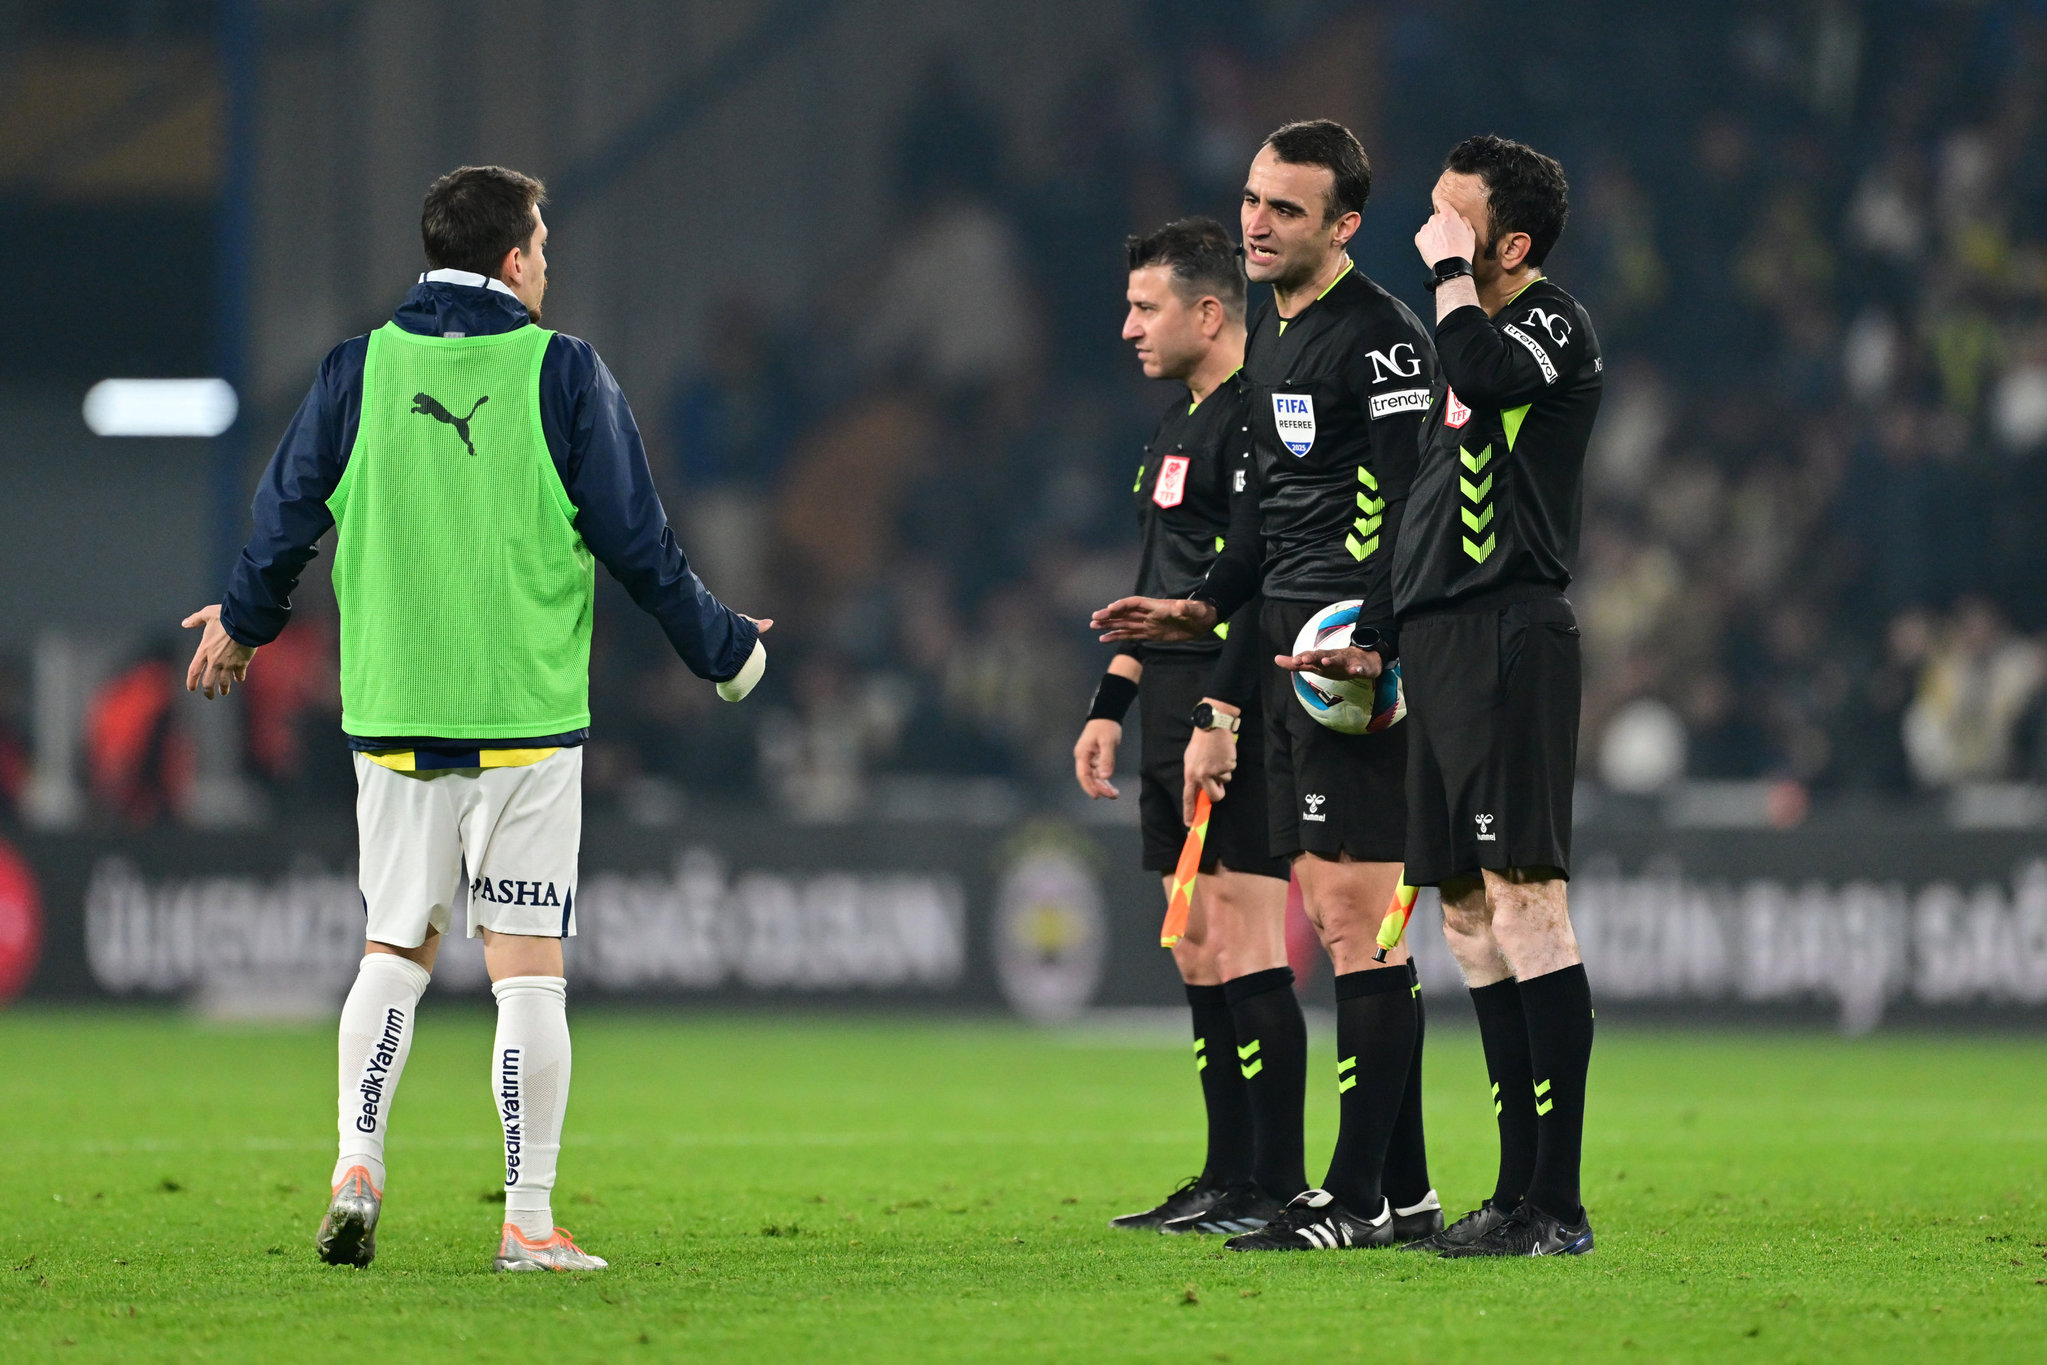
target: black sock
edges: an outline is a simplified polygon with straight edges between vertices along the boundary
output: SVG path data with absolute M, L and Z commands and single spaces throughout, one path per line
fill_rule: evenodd
M 1284 1202 L 1307 1188 L 1303 1152 L 1303 1119 L 1307 1048 L 1305 1022 L 1293 985 L 1292 969 L 1280 967 L 1237 978 L 1223 985 L 1233 1023 L 1235 1059 L 1247 1087 L 1254 1129 L 1252 1178 L 1271 1196 Z
M 1382 1178 L 1390 1139 L 1403 1101 L 1415 1049 L 1415 998 L 1407 972 L 1399 967 L 1359 970 L 1336 977 L 1338 1078 L 1340 1120 L 1339 1133 L 1324 1186 L 1347 1209 L 1365 1219 L 1377 1219 L 1383 1208 Z
M 1507 1210 L 1517 1207 L 1527 1194 L 1536 1159 L 1537 1129 L 1528 1029 L 1523 1013 L 1519 984 L 1512 977 L 1470 991 L 1478 1021 L 1499 1133 L 1500 1157 L 1492 1203 Z
M 1422 1104 L 1422 1065 L 1425 1031 L 1425 1009 L 1419 987 L 1417 970 L 1411 958 L 1406 969 L 1415 1006 L 1415 1034 L 1414 1047 L 1402 1102 L 1387 1149 L 1383 1180 L 1384 1193 L 1396 1209 L 1413 1207 L 1424 1200 L 1432 1188 L 1428 1173 Z
M 1192 1016 L 1195 1059 L 1206 1111 L 1207 1149 L 1199 1184 L 1204 1188 L 1218 1188 L 1251 1180 L 1254 1133 L 1248 1088 L 1235 1057 L 1234 1025 L 1223 986 L 1187 985 L 1185 989 Z
M 1518 983 L 1526 1023 L 1534 1079 L 1532 1087 L 1537 1131 L 1537 1152 L 1526 1198 L 1539 1209 L 1569 1224 L 1581 1218 L 1580 1173 L 1586 1085 L 1594 1028 L 1588 980 L 1581 963 Z

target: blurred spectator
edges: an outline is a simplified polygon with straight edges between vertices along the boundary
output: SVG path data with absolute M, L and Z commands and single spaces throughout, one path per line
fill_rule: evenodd
M 2047 657 L 2038 643 L 2014 636 L 1997 610 L 1987 602 L 1972 598 L 1962 604 L 1948 628 L 1935 642 L 1921 678 L 1917 696 L 1905 718 L 1905 741 L 1915 777 L 1926 786 L 1947 786 L 1958 782 L 2003 780 L 2014 774 L 2014 737 L 2047 676 Z
M 33 774 L 33 756 L 30 725 L 30 692 L 25 672 L 14 659 L 0 658 L 0 813 L 19 819 Z
M 95 691 L 86 712 L 87 763 L 93 795 L 105 814 L 133 828 L 147 827 L 180 812 L 191 792 L 195 757 L 190 741 L 177 726 L 171 703 L 182 692 L 183 676 L 170 645 L 161 643 L 122 669 Z

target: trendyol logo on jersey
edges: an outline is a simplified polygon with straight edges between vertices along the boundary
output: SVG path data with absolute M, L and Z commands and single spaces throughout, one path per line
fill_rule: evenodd
M 1312 396 L 1303 394 L 1286 394 L 1276 393 L 1271 396 L 1275 425 L 1278 435 L 1287 449 L 1297 457 L 1305 457 L 1314 445 L 1317 429 Z
M 477 398 L 467 415 L 456 417 L 439 401 L 427 393 L 416 393 L 410 413 L 414 415 L 426 415 L 441 423 L 450 425 L 466 447 L 469 455 L 473 457 L 477 453 L 471 439 L 470 424 L 478 409 L 490 400 L 488 395 Z
M 1477 839 L 1481 841 L 1496 841 L 1496 836 L 1490 829 L 1496 817 L 1488 813 L 1474 814 L 1474 820 L 1477 827 Z
M 528 881 L 505 878 L 495 879 L 480 876 L 472 882 L 470 890 L 473 897 L 499 904 L 544 906 L 561 906 L 563 903 L 553 882 Z
M 396 1065 L 404 1033 L 405 1015 L 399 1008 L 388 1009 L 383 1031 L 367 1060 L 359 1088 L 362 1101 L 360 1113 L 355 1121 L 355 1127 L 361 1133 L 373 1133 L 377 1130 L 390 1072 Z
M 1421 373 L 1421 361 L 1414 344 L 1402 342 L 1384 351 L 1369 351 L 1368 356 L 1373 368 L 1372 384 L 1377 385 L 1392 379 L 1414 379 Z
M 1326 822 L 1327 816 L 1321 809 L 1327 799 L 1324 794 L 1310 793 L 1303 796 L 1303 804 L 1306 808 L 1301 818 L 1305 821 L 1316 822 Z
M 1174 454 L 1164 457 L 1160 465 L 1154 489 L 1153 502 L 1162 509 L 1177 507 L 1184 499 L 1188 473 L 1191 461 L 1187 455 Z
M 1375 420 L 1400 413 L 1411 412 L 1427 412 L 1431 399 L 1429 389 L 1413 388 L 1376 395 L 1369 400 L 1369 415 Z

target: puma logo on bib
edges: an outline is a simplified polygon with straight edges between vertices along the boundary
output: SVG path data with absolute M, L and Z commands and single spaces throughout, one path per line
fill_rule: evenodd
M 457 417 L 431 395 L 422 392 L 415 394 L 411 414 L 426 415 L 439 422 L 452 426 L 472 457 L 477 453 L 470 436 L 470 422 L 483 404 L 489 401 L 488 395 L 478 398 L 466 415 Z
M 1312 396 L 1303 394 L 1284 394 L 1276 393 L 1271 396 L 1276 429 L 1282 443 L 1295 457 L 1305 457 L 1313 446 L 1316 436 L 1316 422 Z

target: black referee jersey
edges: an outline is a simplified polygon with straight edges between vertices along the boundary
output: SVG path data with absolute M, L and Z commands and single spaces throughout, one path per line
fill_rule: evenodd
M 1584 460 L 1603 389 L 1603 360 L 1589 317 L 1577 300 L 1545 277 L 1532 282 L 1495 319 L 1474 304 L 1443 317 L 1436 332 L 1442 362 L 1424 429 L 1420 471 L 1414 476 L 1403 533 L 1393 555 L 1394 600 L 1401 618 L 1568 586 L 1579 540 Z
M 1167 409 L 1146 449 L 1132 491 L 1141 530 L 1142 544 L 1136 595 L 1172 599 L 1187 598 L 1203 581 L 1226 545 L 1233 496 L 1245 488 L 1244 460 L 1250 446 L 1248 391 L 1240 368 L 1197 404 L 1182 397 Z M 1214 655 L 1227 633 L 1226 624 L 1205 640 L 1147 644 L 1136 650 L 1140 657 Z
M 1358 624 L 1393 636 L 1395 619 L 1390 567 L 1419 454 L 1419 438 L 1437 371 L 1436 349 L 1424 327 L 1403 303 L 1347 263 L 1337 281 L 1291 320 L 1265 309 L 1250 334 L 1245 365 L 1254 453 L 1256 505 L 1235 508 L 1228 546 L 1200 594 L 1227 616 L 1259 590 L 1269 599 L 1322 606 L 1354 597 L 1364 601 Z

